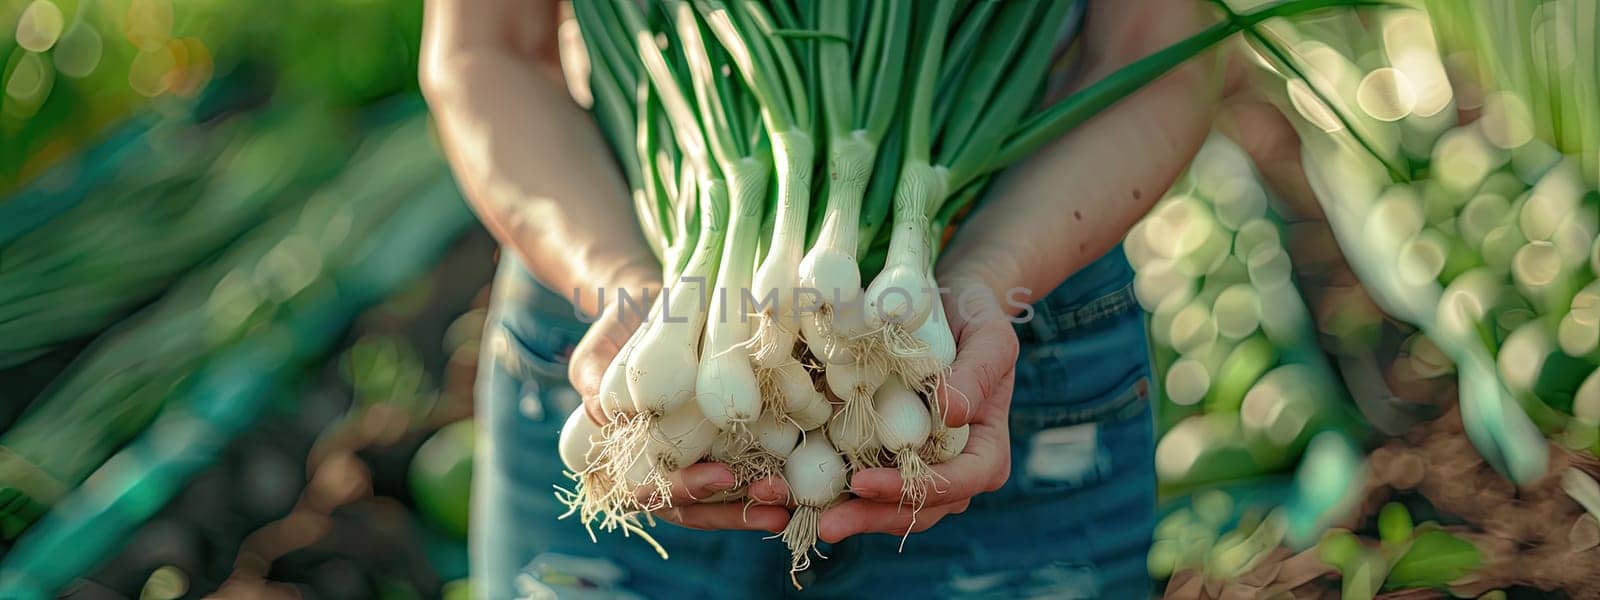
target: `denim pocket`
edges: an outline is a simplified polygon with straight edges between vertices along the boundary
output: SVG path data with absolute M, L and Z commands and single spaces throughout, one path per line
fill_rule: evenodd
M 504 323 L 492 323 L 486 347 L 489 357 L 506 380 L 499 385 L 516 388 L 500 391 L 514 393 L 517 398 L 517 408 L 522 417 L 537 422 L 545 420 L 545 415 L 555 415 L 559 419 L 581 404 L 581 399 L 569 383 L 567 358 L 570 348 L 563 335 L 533 335 L 531 344 L 526 337 L 518 335 Z

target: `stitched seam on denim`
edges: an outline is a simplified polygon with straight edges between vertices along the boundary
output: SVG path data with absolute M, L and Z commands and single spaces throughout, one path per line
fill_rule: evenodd
M 1072 310 L 1058 310 L 1048 300 L 1036 308 L 1035 321 L 1045 319 L 1043 327 L 1036 324 L 1019 330 L 1019 337 L 1026 341 L 1045 341 L 1055 339 L 1066 332 L 1091 325 L 1102 320 L 1122 315 L 1139 306 L 1133 291 L 1133 285 L 1131 281 L 1120 288 Z
M 1132 283 L 1130 282 L 1119 289 L 1107 295 L 1103 296 L 1061 316 L 1056 323 L 1058 331 L 1069 331 L 1077 327 L 1088 325 L 1105 318 L 1119 314 L 1135 304 L 1132 291 Z

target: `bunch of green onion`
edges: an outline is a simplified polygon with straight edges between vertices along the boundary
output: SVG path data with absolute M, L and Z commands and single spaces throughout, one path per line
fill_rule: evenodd
M 639 223 L 660 261 L 666 287 L 603 378 L 599 401 L 610 421 L 604 427 L 575 411 L 562 435 L 561 452 L 577 486 L 561 495 L 586 526 L 646 535 L 638 515 L 666 505 L 667 474 L 705 459 L 728 463 L 742 483 L 773 475 L 784 476 L 797 507 L 785 533 L 796 571 L 807 568 L 820 512 L 844 497 L 849 471 L 876 466 L 898 467 L 905 482 L 902 501 L 915 511 L 936 479 L 928 464 L 950 460 L 965 447 L 967 428 L 946 428 L 937 400 L 956 349 L 932 272 L 944 233 L 983 193 L 992 175 L 1217 42 L 1269 18 L 1362 1 L 1315 0 L 1274 4 L 1209 28 L 1048 107 L 1040 107 L 1055 49 L 1081 16 L 1081 2 L 770 0 L 576 0 L 573 7 L 585 55 L 567 61 L 587 73 L 583 91 L 631 187 Z M 641 502 L 635 488 L 656 491 Z
M 1387 11 L 1376 24 L 1382 35 L 1349 35 L 1364 24 L 1342 21 L 1319 30 L 1274 24 L 1254 40 L 1265 62 L 1288 80 L 1286 102 L 1302 136 L 1307 174 L 1345 254 L 1383 310 L 1416 326 L 1452 360 L 1459 381 L 1461 417 L 1471 441 L 1492 465 L 1520 483 L 1543 476 L 1549 451 L 1542 432 L 1573 448 L 1595 449 L 1600 420 L 1600 329 L 1595 308 L 1600 270 L 1600 193 L 1595 192 L 1596 120 L 1591 100 L 1597 82 L 1594 11 L 1568 14 L 1574 3 L 1519 1 L 1498 4 L 1482 14 L 1451 3 L 1427 3 L 1432 15 L 1414 10 Z M 1452 49 L 1477 48 L 1466 67 L 1449 78 L 1433 32 Z M 1478 110 L 1477 119 L 1457 126 L 1457 105 Z
M 1213 135 L 1204 145 L 1187 173 L 1127 235 L 1123 245 L 1135 272 L 1134 289 L 1139 302 L 1150 314 L 1148 332 L 1158 378 L 1160 437 L 1156 456 L 1157 474 L 1164 492 L 1269 472 L 1289 465 L 1316 432 L 1348 424 L 1344 389 L 1320 348 L 1310 313 L 1293 281 L 1290 257 L 1283 243 L 1282 226 L 1269 207 L 1269 199 L 1244 152 L 1221 135 Z

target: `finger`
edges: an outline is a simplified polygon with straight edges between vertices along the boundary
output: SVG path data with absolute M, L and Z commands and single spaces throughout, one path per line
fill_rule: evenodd
M 970 423 L 982 409 L 982 403 L 996 395 L 1005 379 L 1013 373 L 1019 351 L 1019 343 L 1009 320 L 996 313 L 967 313 L 972 318 L 964 319 L 957 338 L 957 355 L 945 384 L 939 390 L 937 401 L 947 426 L 956 427 Z
M 616 350 L 609 348 L 609 343 L 603 341 L 605 336 L 592 328 L 573 350 L 568 367 L 568 379 L 574 390 L 584 399 L 585 409 L 597 423 L 606 423 L 610 421 L 599 408 L 599 389 L 605 371 L 617 354 Z
M 878 503 L 854 498 L 834 506 L 824 511 L 819 520 L 818 537 L 827 543 L 836 543 L 850 536 L 866 533 L 884 533 L 894 535 L 904 535 L 926 530 L 946 516 L 965 511 L 969 505 L 967 501 L 945 505 L 926 507 L 919 511 L 896 505 Z
M 988 440 L 974 436 L 970 438 L 968 448 L 949 462 L 932 465 L 935 475 L 934 480 L 928 484 L 925 506 L 960 502 L 978 494 L 993 491 L 1003 486 L 1009 475 L 1008 452 L 1003 454 Z M 865 469 L 853 475 L 850 481 L 851 492 L 862 499 L 893 505 L 900 504 L 904 482 L 897 469 L 890 468 Z
M 748 496 L 760 504 L 777 505 L 781 506 L 788 504 L 789 492 L 785 480 L 778 476 L 771 476 L 750 484 L 747 490 Z
M 603 318 L 591 326 L 573 350 L 568 369 L 568 378 L 574 389 L 585 398 L 597 396 L 603 373 L 621 348 L 611 341 L 611 335 L 607 330 L 615 326 L 612 321 Z
M 604 424 L 608 423 L 612 420 L 605 414 L 597 396 L 585 396 L 582 407 L 590 420 L 597 424 Z
M 691 504 L 662 509 L 652 512 L 655 516 L 684 527 L 703 530 L 739 530 L 762 531 L 775 533 L 780 532 L 786 527 L 790 516 L 788 511 L 780 507 L 756 505 L 747 507 L 743 504 Z
M 666 475 L 670 485 L 669 503 L 673 506 L 697 504 L 703 499 L 710 498 L 716 494 L 733 488 L 735 484 L 734 475 L 726 465 L 719 463 L 699 463 Z M 659 491 L 648 485 L 635 490 L 636 499 L 643 505 L 650 506 L 656 498 Z
M 568 378 L 583 399 L 586 412 L 598 423 L 610 422 L 599 402 L 599 392 L 605 373 L 637 326 L 637 322 L 627 322 L 603 313 L 601 318 L 594 323 L 574 349 L 569 363 Z

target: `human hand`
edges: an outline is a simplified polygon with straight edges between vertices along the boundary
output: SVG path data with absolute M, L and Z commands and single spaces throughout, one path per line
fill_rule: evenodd
M 951 292 L 943 297 L 947 314 L 957 345 L 957 355 L 938 399 L 946 426 L 971 425 L 969 440 L 959 456 L 931 467 L 937 475 L 920 510 L 907 510 L 900 505 L 903 482 L 898 471 L 892 468 L 867 469 L 854 474 L 849 485 L 855 497 L 823 511 L 819 523 L 819 537 L 830 544 L 860 533 L 887 533 L 899 535 L 926 530 L 947 515 L 964 513 L 974 495 L 999 489 L 1007 481 L 1010 470 L 1009 410 L 1020 343 L 994 289 L 978 276 L 958 273 L 977 265 L 954 265 L 955 273 L 939 279 Z

